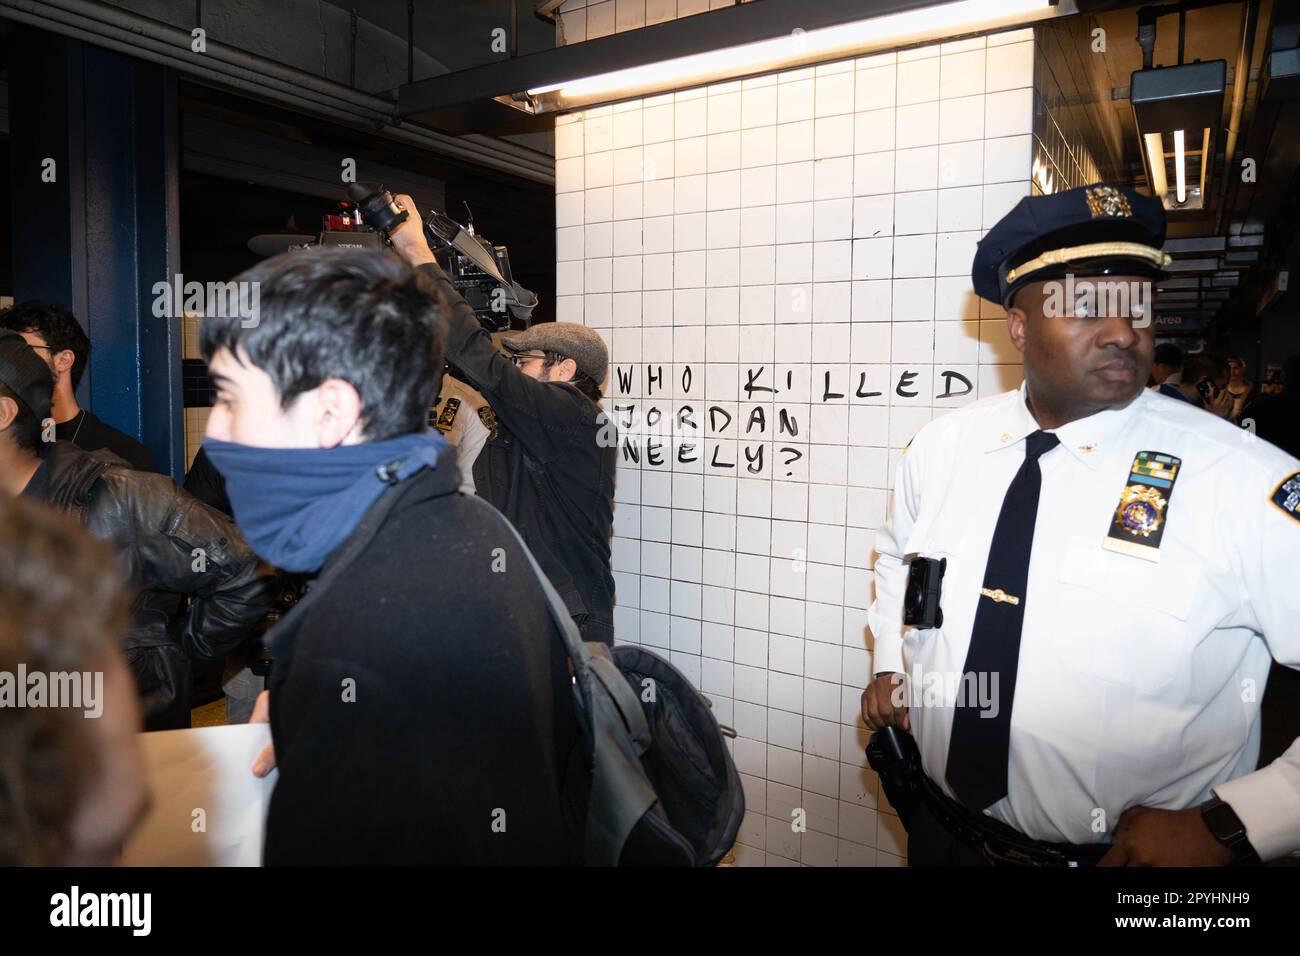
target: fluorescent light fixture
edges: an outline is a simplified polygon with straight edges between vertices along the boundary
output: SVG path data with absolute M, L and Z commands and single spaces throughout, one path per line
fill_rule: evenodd
M 1210 146 L 1211 136 L 1210 129 L 1205 128 L 1202 135 L 1200 173 L 1199 186 L 1200 194 L 1204 197 L 1207 172 L 1208 166 L 1212 163 L 1213 159 L 1210 150 Z
M 960 34 L 1003 27 L 1074 11 L 1065 9 L 1073 4 L 1055 4 L 1050 0 L 960 0 L 808 31 L 797 30 L 778 37 L 529 89 L 527 95 L 547 100 L 538 111 L 551 111 L 634 97 L 661 90 L 688 88 L 723 78 L 738 78 L 806 63 L 842 58 L 870 50 L 892 48 L 939 37 L 946 39 Z
M 1226 61 L 1218 60 L 1136 71 L 1131 78 L 1130 99 L 1151 193 L 1161 200 L 1168 213 L 1205 209 L 1207 183 L 1214 163 L 1215 131 L 1221 126 L 1226 76 Z
M 1148 167 L 1151 171 L 1151 178 L 1150 182 L 1153 195 L 1157 198 L 1163 199 L 1168 190 L 1165 165 L 1165 157 L 1162 134 L 1158 133 L 1146 133 L 1144 137 L 1148 159 Z
M 1176 179 L 1176 190 L 1177 200 L 1180 205 L 1186 203 L 1186 164 L 1185 141 L 1185 131 L 1180 129 L 1174 132 L 1174 144 Z

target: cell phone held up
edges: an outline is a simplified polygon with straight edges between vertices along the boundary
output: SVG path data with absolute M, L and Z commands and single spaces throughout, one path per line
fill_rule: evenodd
M 903 623 L 908 626 L 926 629 L 941 627 L 943 623 L 943 614 L 940 605 L 942 580 L 946 567 L 946 558 L 938 559 L 915 556 L 909 564 L 909 575 L 904 597 Z

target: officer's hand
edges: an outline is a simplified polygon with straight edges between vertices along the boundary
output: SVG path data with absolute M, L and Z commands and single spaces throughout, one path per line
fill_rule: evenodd
M 273 744 L 268 744 L 263 749 L 254 762 L 251 769 L 255 776 L 264 777 L 276 767 L 276 759 Z M 269 723 L 269 691 L 264 690 L 258 695 L 249 723 Z
M 910 717 L 906 702 L 906 686 L 903 673 L 887 672 L 876 676 L 863 692 L 861 698 L 862 717 L 868 728 L 874 732 L 888 726 L 894 726 L 910 732 Z
M 408 211 L 408 218 L 389 233 L 389 237 L 395 250 L 413 266 L 434 261 L 434 257 L 426 239 L 420 214 L 412 197 L 407 194 L 399 194 L 393 199 L 397 208 Z
M 1137 806 L 1129 809 L 1122 814 L 1115 828 L 1112 847 L 1099 862 L 1099 866 L 1225 866 L 1232 861 L 1232 852 L 1215 838 L 1205 824 L 1199 808 L 1195 807 L 1180 812 Z

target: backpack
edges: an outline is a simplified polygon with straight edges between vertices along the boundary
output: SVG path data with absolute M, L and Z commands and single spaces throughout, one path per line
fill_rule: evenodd
M 715 866 L 734 844 L 746 808 L 742 786 L 722 730 L 711 711 L 709 702 L 673 664 L 639 645 L 608 646 L 599 642 L 584 642 L 569 612 L 515 527 L 491 508 L 510 531 L 528 559 L 546 597 L 550 613 L 564 640 L 573 671 L 574 703 L 583 740 L 587 795 L 582 859 L 587 865 Z

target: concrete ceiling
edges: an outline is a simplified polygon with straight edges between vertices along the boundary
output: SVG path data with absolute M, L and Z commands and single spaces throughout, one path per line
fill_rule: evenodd
M 509 0 L 415 0 L 214 0 L 0 0 L 0 18 L 57 32 L 176 68 L 183 78 L 347 124 L 376 137 L 418 144 L 432 151 L 545 183 L 553 182 L 552 137 L 548 123 L 535 123 L 525 129 L 491 127 L 483 124 L 439 125 L 404 120 L 396 114 L 396 89 L 410 80 L 435 77 L 511 56 L 511 35 L 519 53 L 554 44 L 554 25 L 535 16 L 528 2 L 517 13 Z M 190 31 L 204 30 L 207 50 L 195 50 Z M 494 30 L 504 42 L 494 43 Z

